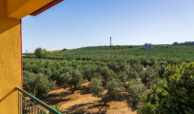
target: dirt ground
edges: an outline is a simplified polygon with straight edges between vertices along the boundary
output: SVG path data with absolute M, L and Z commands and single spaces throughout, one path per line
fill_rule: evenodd
M 84 88 L 82 90 L 74 91 L 76 92 L 72 94 L 68 89 L 58 88 L 50 92 L 48 96 L 44 101 L 50 105 L 54 107 L 58 104 L 59 105 L 60 105 L 62 110 L 65 112 L 77 114 L 84 114 L 82 113 L 88 114 L 92 113 L 93 114 L 106 114 L 104 113 L 111 114 L 136 114 L 136 112 L 131 110 L 127 105 L 127 103 L 125 102 L 113 101 L 115 102 L 109 102 L 107 106 L 103 106 L 103 103 L 102 103 L 100 98 L 95 97 L 90 94 L 88 89 L 85 85 Z

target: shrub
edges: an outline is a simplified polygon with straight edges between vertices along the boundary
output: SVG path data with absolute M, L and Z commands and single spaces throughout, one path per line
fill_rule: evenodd
M 36 87 L 35 85 L 36 92 L 33 94 L 36 94 L 36 96 L 41 97 L 46 97 L 47 96 L 49 91 L 54 88 L 54 82 L 53 81 L 49 81 L 46 76 L 40 73 L 38 74 L 37 75 L 37 76 L 35 80 L 35 83 Z
M 33 93 L 31 94 L 36 95 L 34 94 L 35 92 L 35 80 L 37 76 L 33 73 L 27 71 L 23 71 L 23 89 L 27 91 L 28 92 Z
M 132 68 L 137 72 L 141 72 L 143 69 L 143 65 L 142 65 L 138 62 L 136 62 L 132 64 Z
M 129 107 L 130 105 L 133 110 L 140 109 L 142 105 L 142 96 L 144 96 L 146 92 L 146 87 L 144 87 L 144 86 L 141 81 L 140 81 L 137 79 L 133 79 L 128 82 L 128 86 L 127 89 L 129 94 L 130 92 L 130 98 L 129 96 L 128 100 Z
M 87 68 L 84 70 L 84 79 L 86 79 L 90 81 L 93 76 L 93 75 L 96 71 L 97 67 L 96 69 L 96 66 L 92 66 Z
M 163 78 L 164 76 L 164 74 L 166 70 L 166 66 L 164 65 L 160 65 L 160 69 L 158 71 L 160 78 Z
M 89 85 L 90 91 L 92 92 L 93 96 L 96 96 L 101 98 L 104 103 L 104 106 L 105 104 L 106 106 L 108 101 L 117 100 L 121 100 L 123 97 L 124 88 L 122 82 L 118 79 L 113 79 L 109 80 L 106 84 L 106 86 L 103 86 L 103 85 L 100 79 L 98 78 L 92 78 L 92 79 Z
M 70 87 L 72 89 L 72 93 L 74 93 L 75 90 L 80 88 L 83 81 L 83 75 L 78 71 L 76 70 L 72 72 L 68 72 L 61 74 L 59 78 L 58 79 L 57 84 L 62 87 L 67 88 L 65 87 Z
M 104 105 L 107 105 L 106 93 L 104 92 L 105 88 L 104 88 L 102 83 L 100 79 L 101 78 L 98 78 L 94 77 L 96 78 L 92 78 L 90 83 L 89 84 L 90 91 L 91 91 L 93 96 L 101 98 L 104 103 Z
M 148 88 L 150 88 L 150 84 L 153 79 L 158 77 L 158 72 L 153 69 L 154 68 L 148 67 L 144 73 L 143 72 L 142 81 Z
M 115 62 L 111 63 L 109 63 L 108 66 L 110 69 L 117 73 L 120 71 L 120 66 Z
M 165 72 L 166 83 L 160 86 L 153 85 L 151 91 L 147 96 L 144 101 L 144 112 L 149 114 L 152 113 L 173 113 L 171 114 L 180 113 L 189 114 L 194 113 L 193 105 L 194 103 L 193 99 L 194 97 L 193 91 L 194 85 L 194 62 L 190 63 L 191 64 L 184 63 L 181 65 L 180 66 L 174 65 L 168 67 L 166 73 Z
M 112 72 L 111 73 L 112 69 L 111 71 L 107 66 L 103 67 L 99 67 L 97 68 L 97 72 L 101 74 L 106 81 L 107 79 L 107 78 L 111 76 Z
M 83 74 L 82 76 L 81 72 L 80 72 L 76 70 L 72 72 L 71 75 L 72 76 L 68 83 L 68 84 L 73 90 L 73 92 L 72 90 L 73 94 L 75 89 L 79 89 L 80 88 L 83 81 Z
M 101 97 L 103 97 L 103 94 L 104 88 L 99 78 L 92 78 L 92 79 L 89 85 L 90 90 L 94 96 Z
M 123 98 L 123 94 L 124 90 L 125 90 L 123 85 L 121 81 L 117 79 L 111 79 L 113 80 L 109 80 L 106 84 L 107 94 L 106 96 L 108 100 L 118 100 Z
M 155 77 L 157 78 L 153 78 L 151 82 L 151 85 L 161 86 L 162 85 L 165 83 L 166 83 L 166 79 L 162 79 L 159 77 Z
M 128 75 L 124 72 L 122 72 L 118 74 L 119 78 L 124 85 L 125 83 L 128 79 Z
M 128 77 L 128 80 L 133 79 L 139 78 L 138 77 L 138 73 L 135 71 L 128 71 L 127 73 Z

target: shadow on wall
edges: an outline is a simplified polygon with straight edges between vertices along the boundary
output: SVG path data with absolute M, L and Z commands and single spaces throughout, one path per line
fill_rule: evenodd
M 15 90 L 16 92 L 16 88 L 13 89 L 4 96 L 1 98 L 0 99 L 0 103 L 13 93 Z
M 10 29 L 15 26 L 19 24 L 20 24 L 20 20 L 18 19 L 9 18 L 7 15 L 7 10 L 6 5 L 3 5 L 1 4 L 5 4 L 6 1 L 4 0 L 0 0 L 0 5 L 1 3 L 0 8 L 0 34 L 8 30 L 9 29 Z
M 0 34 L 7 31 L 8 30 L 17 25 L 20 24 L 20 20 L 14 19 L 10 19 L 9 18 L 9 23 L 5 23 L 8 21 L 8 18 L 4 17 L 1 17 L 0 15 Z M 1 22 L 2 22 L 2 23 L 1 24 Z

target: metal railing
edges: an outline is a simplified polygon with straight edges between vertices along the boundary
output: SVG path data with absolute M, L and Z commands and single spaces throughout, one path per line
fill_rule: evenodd
M 50 113 L 55 114 L 62 114 L 62 113 L 50 106 L 37 98 L 24 90 L 19 88 L 20 87 L 16 87 L 16 88 L 18 91 L 18 114 L 46 114 Z M 43 109 L 43 108 L 46 109 L 49 111 L 47 112 L 44 110 Z M 40 107 L 44 107 L 42 108 Z

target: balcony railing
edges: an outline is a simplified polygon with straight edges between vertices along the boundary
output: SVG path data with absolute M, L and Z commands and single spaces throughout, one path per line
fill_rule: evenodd
M 29 93 L 24 90 L 17 87 L 16 88 L 18 91 L 18 114 L 62 114 L 62 113 L 45 103 Z

